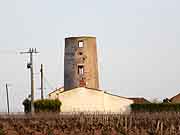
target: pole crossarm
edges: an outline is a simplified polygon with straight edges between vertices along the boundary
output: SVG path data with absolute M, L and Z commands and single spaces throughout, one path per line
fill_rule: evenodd
M 39 53 L 36 48 L 29 48 L 29 50 L 25 52 L 20 52 L 20 54 L 25 54 L 30 53 L 28 54 L 33 53 Z

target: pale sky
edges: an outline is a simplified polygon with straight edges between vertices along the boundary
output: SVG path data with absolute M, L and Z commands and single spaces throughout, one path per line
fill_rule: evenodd
M 41 62 L 44 64 L 45 72 L 45 91 L 46 95 L 54 88 L 63 86 L 63 60 L 64 38 L 71 36 L 90 35 L 98 37 L 97 38 L 100 84 L 100 88 L 114 94 L 127 97 L 144 97 L 148 99 L 152 99 L 157 98 L 161 100 L 167 97 L 169 98 L 179 93 L 180 87 L 180 4 L 180 0 L 88 0 L 7 0 L 0 0 L 0 59 L 1 63 L 0 70 L 0 112 L 7 112 L 5 85 L 6 83 L 10 84 L 9 89 L 10 107 L 10 111 L 18 112 L 23 111 L 22 101 L 30 92 L 30 73 L 26 66 L 29 59 L 29 55 L 20 55 L 19 52 L 28 50 L 28 48 L 36 48 L 40 53 L 34 57 L 35 63 L 35 69 L 36 99 L 40 98 L 40 78 L 39 70 Z

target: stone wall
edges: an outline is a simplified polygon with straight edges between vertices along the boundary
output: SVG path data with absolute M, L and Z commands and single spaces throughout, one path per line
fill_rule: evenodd
M 98 89 L 99 87 L 98 67 L 97 57 L 96 42 L 96 38 L 94 37 L 70 37 L 65 39 L 65 46 L 64 65 L 64 89 L 66 90 L 82 86 L 92 88 Z

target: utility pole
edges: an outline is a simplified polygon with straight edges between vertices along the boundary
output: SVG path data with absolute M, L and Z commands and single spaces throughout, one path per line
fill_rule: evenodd
M 44 86 L 43 77 L 43 64 L 41 64 L 41 70 L 40 68 L 41 76 L 41 99 L 43 100 L 44 99 L 43 92 L 44 89 L 43 84 Z
M 34 50 L 34 48 L 30 48 L 29 51 L 25 52 L 20 52 L 20 54 L 30 54 L 30 63 L 27 64 L 27 68 L 30 68 L 31 76 L 31 113 L 34 113 L 34 103 L 33 105 L 34 99 L 34 78 L 33 63 L 33 54 L 35 54 L 40 53 L 36 51 L 36 47 Z
M 7 104 L 8 114 L 8 116 L 10 112 L 9 109 L 9 97 L 8 88 L 8 84 L 6 84 L 6 88 L 7 100 Z

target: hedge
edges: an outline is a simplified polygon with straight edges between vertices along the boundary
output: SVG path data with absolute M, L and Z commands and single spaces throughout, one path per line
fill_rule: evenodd
M 164 103 L 149 103 L 145 104 L 131 104 L 131 110 L 134 112 L 138 111 L 155 112 L 170 111 L 180 112 L 180 104 Z
M 47 99 L 43 99 L 45 100 L 36 100 L 34 103 L 35 112 L 60 112 L 61 102 L 57 99 L 53 100 Z

